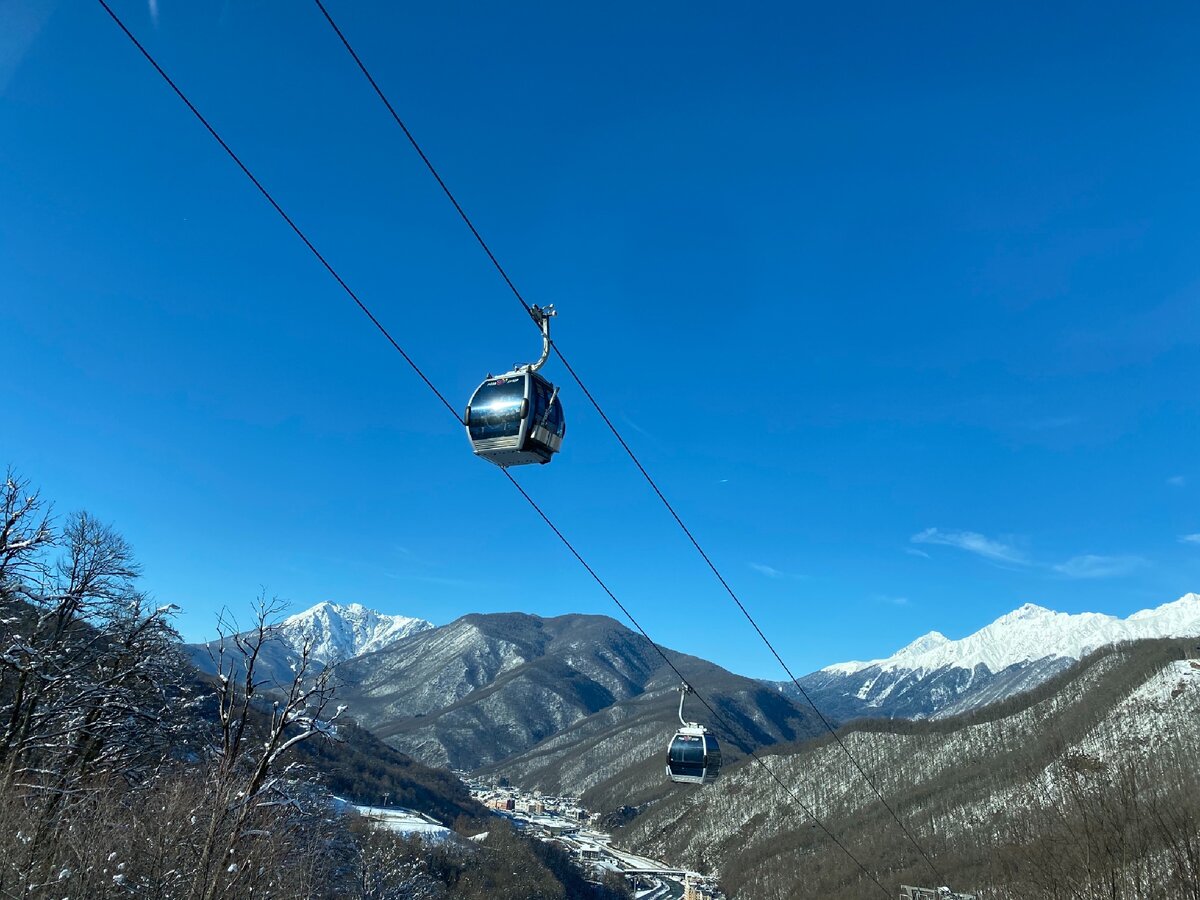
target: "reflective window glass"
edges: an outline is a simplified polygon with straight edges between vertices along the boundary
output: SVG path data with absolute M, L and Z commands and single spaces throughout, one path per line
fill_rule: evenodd
M 545 413 L 548 399 L 545 383 L 539 379 L 534 379 L 534 424 L 540 424 Z
M 478 389 L 471 402 L 470 433 L 472 439 L 477 440 L 518 435 L 521 422 L 521 410 L 524 398 L 524 377 L 516 377 L 502 381 L 486 383 Z
M 679 767 L 684 769 L 697 768 L 703 768 L 705 756 L 704 742 L 698 737 L 687 735 L 677 735 L 673 741 L 670 751 L 670 755 L 673 768 Z M 693 774 L 691 773 L 681 772 L 680 774 Z

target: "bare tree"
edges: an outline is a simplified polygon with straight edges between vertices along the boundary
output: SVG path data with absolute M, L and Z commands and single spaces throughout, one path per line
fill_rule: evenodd
M 38 563 L 40 554 L 54 542 L 49 509 L 40 498 L 39 492 L 30 489 L 28 481 L 9 468 L 6 473 L 4 483 L 0 488 L 0 602 L 7 590 L 12 590 L 28 577 L 37 580 L 43 573 Z
M 215 654 L 218 727 L 209 779 L 207 826 L 200 847 L 193 898 L 209 900 L 235 892 L 240 882 L 254 870 L 255 838 L 262 836 L 255 819 L 273 809 L 297 808 L 297 799 L 290 795 L 292 767 L 283 761 L 285 754 L 299 743 L 319 736 L 330 738 L 337 736 L 334 723 L 343 709 L 327 710 L 334 696 L 330 668 L 315 663 L 311 638 L 301 647 L 290 684 L 279 684 L 260 675 L 259 666 L 262 651 L 274 637 L 275 621 L 284 604 L 260 597 L 256 606 L 254 624 L 249 630 L 240 633 L 224 618 Z
M 5 686 L 4 720 L 0 725 L 0 786 L 10 787 L 19 779 L 25 786 L 64 791 L 72 779 L 104 770 L 128 772 L 140 759 L 164 749 L 164 735 L 156 734 L 166 723 L 169 704 L 164 693 L 178 678 L 177 635 L 169 622 L 170 606 L 155 607 L 133 584 L 140 571 L 127 542 L 113 529 L 83 511 L 72 516 L 60 537 L 64 552 L 52 566 L 42 566 L 46 578 L 36 590 L 27 584 L 22 590 L 27 595 L 13 616 L 24 624 L 14 629 L 0 661 L 0 675 Z
M 263 651 L 275 637 L 280 603 L 259 598 L 253 627 L 244 633 L 222 621 L 212 692 L 182 658 L 179 637 L 170 624 L 173 607 L 157 605 L 138 588 L 139 566 L 127 541 L 110 526 L 83 511 L 52 528 L 48 510 L 28 483 L 10 473 L 0 491 L 0 899 L 53 900 L 69 895 L 111 900 L 133 894 L 183 900 L 227 900 L 248 896 L 342 897 L 348 864 L 360 851 L 329 796 L 296 761 L 293 751 L 306 740 L 335 737 L 339 710 L 332 707 L 331 671 L 314 660 L 312 643 L 302 646 L 289 677 L 272 678 Z M 388 896 L 412 897 L 414 885 L 431 898 L 445 891 L 421 866 L 410 867 Z

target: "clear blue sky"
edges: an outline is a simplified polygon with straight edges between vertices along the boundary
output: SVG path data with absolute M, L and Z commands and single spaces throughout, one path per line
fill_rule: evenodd
M 556 339 L 796 670 L 888 653 L 931 628 L 958 638 L 1024 602 L 1125 615 L 1199 588 L 1200 478 L 1200 57 L 1200 14 L 1192 4 L 607 4 L 384 4 L 330 0 L 330 7 L 530 301 L 559 305 Z M 261 586 L 302 608 L 326 598 L 445 622 L 470 611 L 618 613 L 493 467 L 473 457 L 461 429 L 325 274 L 95 4 L 5 0 L 0 5 L 0 453 L 66 510 L 83 506 L 115 524 L 135 546 L 155 596 L 179 604 L 186 638 L 211 637 L 218 607 L 244 611 Z M 117 2 L 118 11 L 456 406 L 485 375 L 537 355 L 536 333 L 310 3 Z M 544 370 L 563 387 L 568 439 L 554 464 L 515 473 L 659 641 L 752 675 L 782 675 L 559 365 Z

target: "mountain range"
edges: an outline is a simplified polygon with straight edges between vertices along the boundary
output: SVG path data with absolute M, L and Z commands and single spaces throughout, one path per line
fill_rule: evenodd
M 1065 614 L 1028 603 L 959 641 L 931 631 L 885 659 L 837 663 L 800 678 L 807 700 L 793 684 L 764 682 L 739 676 L 704 660 L 654 645 L 609 617 L 581 615 L 546 618 L 519 613 L 471 614 L 439 627 L 417 618 L 381 614 L 356 604 L 323 603 L 280 622 L 262 656 L 261 667 L 282 683 L 290 679 L 302 646 L 319 663 L 337 663 L 339 697 L 357 721 L 394 746 L 428 764 L 499 773 L 547 791 L 583 791 L 611 781 L 612 795 L 653 793 L 659 788 L 659 752 L 675 721 L 678 678 L 668 661 L 709 700 L 735 733 L 724 735 L 728 760 L 752 749 L 814 736 L 821 730 L 809 700 L 834 724 L 861 717 L 919 719 L 955 716 L 1035 688 L 1098 648 L 1140 639 L 1200 635 L 1200 594 L 1187 594 L 1175 601 L 1122 619 L 1097 613 Z M 211 672 L 218 642 L 191 647 L 194 662 Z M 694 715 L 711 716 L 697 705 Z
M 1193 636 L 1103 646 L 1031 690 L 967 714 L 930 720 L 860 720 L 842 727 L 839 738 L 764 749 L 761 766 L 750 761 L 728 768 L 711 788 L 675 791 L 626 811 L 627 823 L 615 836 L 623 845 L 720 876 L 723 888 L 743 900 L 789 897 L 858 898 L 877 896 L 876 886 L 917 885 L 943 884 L 994 900 L 1121 897 L 1166 900 L 1200 895 L 1200 814 L 1195 803 L 1200 786 L 1200 654 Z M 583 802 L 597 808 L 613 799 L 592 791 Z
M 855 717 L 936 718 L 967 712 L 1032 688 L 1099 648 L 1142 639 L 1200 636 L 1200 595 L 1191 592 L 1170 603 L 1123 618 L 1097 613 L 1066 614 L 1027 603 L 961 640 L 950 640 L 936 630 L 920 637 L 885 659 L 836 663 L 799 679 L 799 683 L 821 710 L 841 722 Z M 800 696 L 794 684 L 780 682 L 779 688 L 790 695 Z

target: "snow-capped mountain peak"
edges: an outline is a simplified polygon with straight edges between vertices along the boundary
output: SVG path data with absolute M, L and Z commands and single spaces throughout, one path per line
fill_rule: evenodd
M 996 624 L 1002 622 L 1006 623 L 1037 619 L 1055 615 L 1054 611 L 1036 604 L 1028 602 L 996 620 Z
M 1200 601 L 1200 594 L 1194 593 L 1188 593 L 1176 600 L 1153 609 L 1142 610 L 1129 616 L 1130 620 L 1154 619 L 1165 622 L 1169 620 L 1179 620 L 1188 621 L 1193 615 L 1193 610 Z
M 286 618 L 278 628 L 278 635 L 297 652 L 308 641 L 312 642 L 312 658 L 319 663 L 327 663 L 345 659 L 378 650 L 412 634 L 432 628 L 432 623 L 419 618 L 382 614 L 356 603 L 342 605 L 324 601 L 309 609 Z
M 949 638 L 937 631 L 932 631 L 918 638 L 900 650 L 896 655 L 917 655 L 932 650 L 949 642 Z

